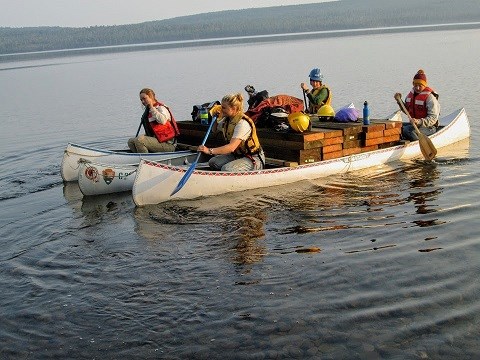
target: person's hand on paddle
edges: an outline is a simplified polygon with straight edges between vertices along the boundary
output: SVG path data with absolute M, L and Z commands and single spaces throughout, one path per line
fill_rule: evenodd
M 410 122 L 413 124 L 417 125 L 417 127 L 421 125 L 421 121 L 418 119 L 414 118 L 410 118 Z
M 398 92 L 394 94 L 394 98 L 399 106 L 402 112 L 403 112 L 408 115 L 403 109 L 404 106 L 401 93 Z M 403 108 L 402 106 L 403 104 Z
M 210 154 L 210 149 L 204 145 L 199 145 L 197 148 L 197 152 L 202 152 L 206 154 Z
M 309 90 L 308 86 L 304 83 L 302 81 L 301 85 L 300 85 L 303 91 L 306 92 Z

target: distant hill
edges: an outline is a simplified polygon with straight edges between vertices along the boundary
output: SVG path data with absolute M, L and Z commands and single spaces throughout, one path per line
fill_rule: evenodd
M 480 0 L 342 0 L 334 2 L 214 12 L 137 24 L 114 26 L 97 26 L 82 28 L 44 27 L 14 28 L 0 27 L 0 54 L 5 54 L 96 47 L 215 38 L 318 31 L 435 24 L 480 22 Z

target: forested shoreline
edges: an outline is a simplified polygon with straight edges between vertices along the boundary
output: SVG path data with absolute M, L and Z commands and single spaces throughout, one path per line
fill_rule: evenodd
M 70 49 L 126 45 L 244 36 L 338 30 L 440 24 L 480 22 L 480 8 L 478 0 L 447 1 L 443 0 L 427 0 L 420 2 L 413 0 L 398 1 L 394 0 L 344 0 L 334 2 L 214 12 L 137 24 L 114 26 L 97 26 L 81 28 L 52 27 L 0 28 L 0 55 L 19 53 L 51 51 Z

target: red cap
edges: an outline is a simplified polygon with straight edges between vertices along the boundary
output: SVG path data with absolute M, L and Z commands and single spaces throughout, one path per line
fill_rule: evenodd
M 415 75 L 413 79 L 413 84 L 416 85 L 421 85 L 425 87 L 427 86 L 427 78 L 425 73 L 421 68 Z

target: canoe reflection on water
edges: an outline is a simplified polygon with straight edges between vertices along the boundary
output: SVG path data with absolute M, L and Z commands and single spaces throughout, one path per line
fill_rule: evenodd
M 63 184 L 63 194 L 69 206 L 73 208 L 76 213 L 78 213 L 87 220 L 93 223 L 97 223 L 102 221 L 102 216 L 107 213 L 110 213 L 117 210 L 123 213 L 127 212 L 128 213 L 135 207 L 130 192 L 115 193 L 96 196 L 94 197 L 85 197 L 81 192 L 77 182 L 68 182 Z
M 261 207 L 252 207 L 230 202 L 224 203 L 224 205 L 213 210 L 210 203 L 203 207 L 201 199 L 196 206 L 179 202 L 138 208 L 134 209 L 134 218 L 136 223 L 135 230 L 137 234 L 153 243 L 168 242 L 175 238 L 181 238 L 187 241 L 192 241 L 210 244 L 218 249 L 223 249 L 222 253 L 228 257 L 228 261 L 237 264 L 251 264 L 260 261 L 267 253 L 265 246 L 265 223 L 267 216 L 265 209 Z
M 405 167 L 405 173 L 409 179 L 410 195 L 407 199 L 408 202 L 412 202 L 415 206 L 417 214 L 424 214 L 433 213 L 439 211 L 438 207 L 432 205 L 432 201 L 439 198 L 443 192 L 443 188 L 450 185 L 440 178 L 441 173 L 440 168 L 444 166 L 455 166 L 462 165 L 464 161 L 468 161 L 470 145 L 470 139 L 466 139 L 449 147 L 440 149 L 435 160 L 431 162 L 419 160 L 412 161 L 412 165 Z M 419 226 L 424 227 L 439 225 L 438 221 L 434 219 L 426 221 L 418 220 L 414 222 Z

